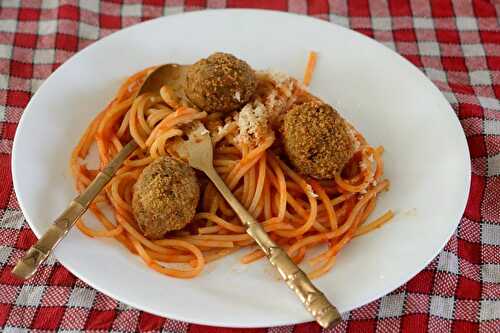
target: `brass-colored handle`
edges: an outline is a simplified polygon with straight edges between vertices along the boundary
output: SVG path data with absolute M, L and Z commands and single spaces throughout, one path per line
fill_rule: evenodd
M 340 314 L 334 305 L 331 304 L 323 293 L 318 290 L 307 276 L 291 259 L 284 250 L 279 247 L 268 235 L 263 228 L 241 204 L 233 194 L 218 174 L 213 168 L 204 171 L 219 191 L 236 213 L 244 225 L 247 226 L 247 232 L 257 243 L 267 256 L 270 262 L 278 271 L 289 287 L 295 292 L 306 308 L 320 325 L 325 328 L 331 327 L 340 322 L 341 318 Z
M 34 275 L 39 266 L 44 262 L 59 243 L 67 234 L 76 222 L 85 212 L 94 199 L 111 179 L 127 157 L 138 147 L 136 141 L 130 141 L 95 178 L 87 188 L 71 202 L 64 212 L 60 215 L 42 236 L 25 254 L 19 261 L 13 269 L 12 272 L 15 276 L 21 279 L 27 279 Z

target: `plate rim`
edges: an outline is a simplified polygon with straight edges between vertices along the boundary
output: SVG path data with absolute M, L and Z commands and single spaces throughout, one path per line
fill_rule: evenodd
M 411 67 L 414 72 L 432 85 L 432 88 L 440 93 L 441 97 L 446 103 L 449 112 L 454 115 L 453 120 L 461 130 L 461 137 L 466 153 L 464 157 L 466 176 L 466 194 L 464 194 L 463 207 L 451 233 L 447 236 L 446 240 L 427 262 L 415 265 L 416 269 L 409 277 L 401 280 L 399 284 L 387 292 L 383 291 L 372 294 L 365 300 L 348 311 L 351 311 L 365 305 L 390 293 L 405 284 L 431 263 L 447 244 L 457 229 L 467 205 L 471 183 L 471 162 L 470 153 L 463 128 L 451 105 L 439 88 L 416 66 L 394 50 L 379 42 L 361 33 L 330 21 L 326 21 L 318 18 L 300 14 L 266 9 L 211 9 L 198 11 L 175 13 L 170 15 L 158 17 L 147 21 L 141 22 L 113 32 L 106 36 L 93 42 L 79 51 L 73 54 L 46 78 L 30 99 L 24 110 L 18 123 L 12 146 L 11 159 L 11 171 L 14 191 L 20 208 L 31 229 L 39 239 L 42 233 L 33 222 L 18 194 L 19 190 L 18 178 L 15 166 L 18 162 L 17 148 L 19 144 L 18 138 L 23 130 L 24 121 L 27 117 L 27 111 L 34 102 L 37 92 L 41 89 L 63 68 L 70 65 L 77 57 L 81 57 L 94 46 L 99 44 L 135 28 L 179 16 L 215 15 L 226 12 L 265 13 L 272 15 L 291 16 L 301 20 L 319 23 L 328 26 L 333 25 L 356 35 L 366 41 L 383 47 Z M 312 319 L 289 321 L 275 321 L 264 318 L 254 325 L 246 325 L 224 324 L 223 322 L 198 320 L 180 315 L 176 313 L 167 317 L 162 313 L 149 309 L 148 306 L 144 306 L 109 292 L 96 283 L 77 273 L 77 269 L 72 264 L 68 265 L 59 259 L 59 256 L 55 255 L 56 260 L 75 276 L 93 288 L 112 298 L 129 305 L 140 311 L 145 311 L 166 318 L 190 323 L 223 327 L 245 328 L 272 327 L 287 325 L 293 325 L 311 321 Z

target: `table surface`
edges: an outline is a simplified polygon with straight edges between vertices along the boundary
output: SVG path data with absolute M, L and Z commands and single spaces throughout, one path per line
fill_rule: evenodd
M 247 0 L 145 0 L 143 4 L 132 1 L 35 1 L 1 0 L 0 5 L 0 327 L 5 332 L 59 331 L 168 332 L 227 332 L 322 332 L 316 323 L 261 329 L 231 329 L 202 326 L 162 318 L 137 310 L 96 291 L 75 277 L 53 259 L 44 265 L 37 276 L 24 284 L 10 275 L 13 265 L 36 240 L 21 212 L 13 189 L 11 173 L 11 156 L 14 134 L 24 108 L 41 83 L 61 64 L 75 53 L 97 40 L 117 30 L 155 17 L 208 8 L 244 7 L 273 9 L 314 16 L 358 31 L 382 43 L 405 57 L 426 74 L 444 94 L 460 119 L 468 141 L 472 163 L 472 180 L 469 201 L 458 228 L 441 253 L 421 272 L 407 283 L 384 297 L 343 315 L 344 321 L 330 332 L 500 332 L 500 20 L 500 2 L 481 0 L 440 1 L 414 0 L 335 0 L 327 1 L 283 0 L 269 1 Z

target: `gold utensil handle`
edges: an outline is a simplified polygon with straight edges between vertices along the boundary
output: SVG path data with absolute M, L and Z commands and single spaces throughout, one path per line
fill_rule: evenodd
M 88 208 L 92 202 L 99 193 L 111 179 L 127 157 L 138 147 L 135 141 L 130 141 L 95 178 L 87 188 L 71 202 L 64 212 L 60 215 L 42 236 L 26 253 L 19 261 L 11 272 L 20 279 L 27 279 L 34 275 L 39 266 L 44 262 L 59 243 Z
M 226 185 L 216 171 L 213 169 L 204 171 L 226 200 L 235 211 L 243 224 L 247 226 L 247 232 L 257 243 L 264 252 L 273 266 L 276 268 L 289 287 L 295 292 L 306 308 L 320 325 L 325 328 L 331 327 L 340 322 L 341 318 L 340 314 L 336 308 L 328 300 L 325 295 L 318 290 L 307 276 L 291 259 L 283 249 L 282 249 L 271 239 L 263 228 L 241 204 Z

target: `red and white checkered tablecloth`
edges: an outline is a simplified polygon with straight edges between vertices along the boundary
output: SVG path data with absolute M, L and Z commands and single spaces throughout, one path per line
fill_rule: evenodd
M 0 0 L 0 326 L 4 332 L 60 331 L 167 332 L 211 333 L 236 332 L 321 332 L 321 328 L 314 323 L 266 329 L 226 329 L 190 324 L 162 318 L 132 308 L 100 293 L 76 278 L 52 258 L 36 277 L 25 284 L 11 276 L 10 270 L 23 253 L 34 243 L 35 239 L 21 212 L 13 191 L 10 161 L 14 136 L 19 119 L 28 101 L 43 81 L 62 63 L 72 55 L 100 38 L 122 28 L 155 17 L 204 8 L 247 7 L 267 8 L 309 15 L 348 27 L 375 39 L 402 55 L 423 71 L 440 89 L 454 108 L 466 134 L 472 160 L 472 185 L 467 208 L 456 232 L 441 253 L 421 272 L 406 284 L 384 297 L 344 315 L 345 321 L 330 332 L 500 332 L 500 1 L 496 0 L 320 0 L 316 1 L 296 0 L 259 1 L 255 0 L 144 0 L 142 4 L 131 0 L 75 1 Z

